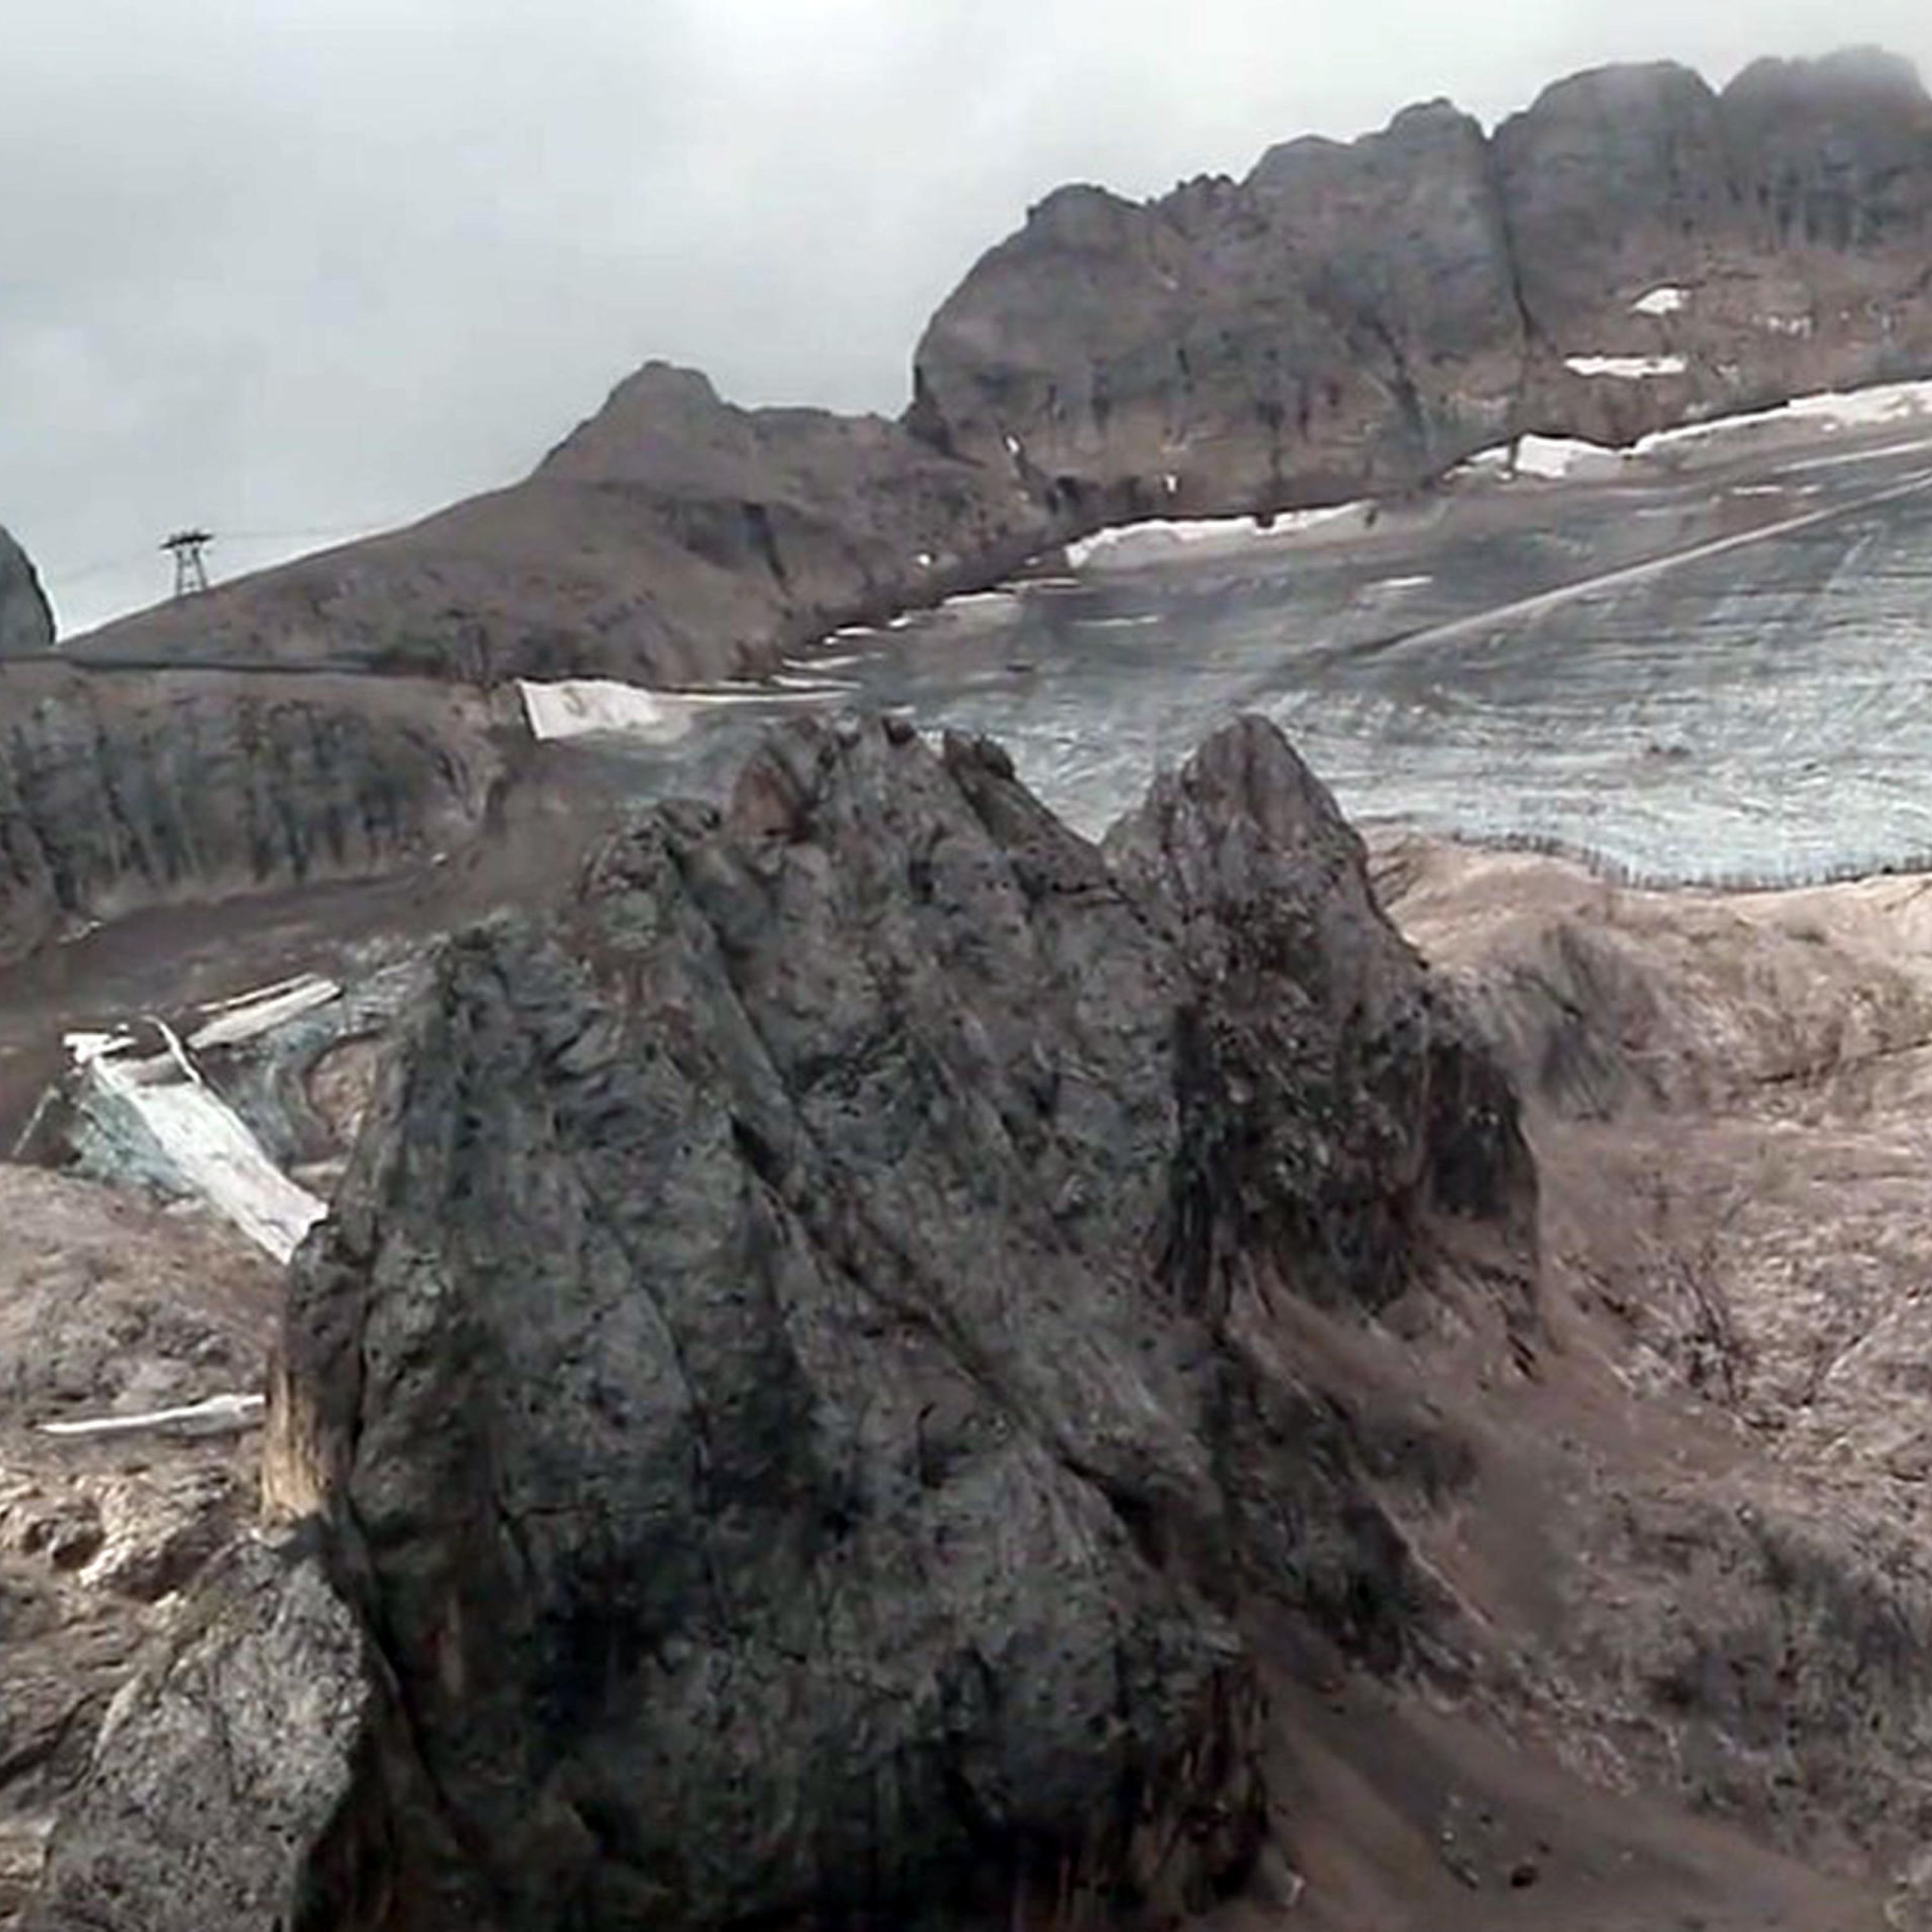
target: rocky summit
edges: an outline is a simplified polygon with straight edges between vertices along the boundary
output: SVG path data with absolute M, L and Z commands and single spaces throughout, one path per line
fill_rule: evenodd
M 730 405 L 701 374 L 653 362 L 630 376 L 524 480 L 388 534 L 308 557 L 66 640 L 66 679 L 0 670 L 0 890 L 28 909 L 0 935 L 0 959 L 125 909 L 271 890 L 312 877 L 389 878 L 406 872 L 476 797 L 477 706 L 438 696 L 438 685 L 490 692 L 488 727 L 524 740 L 512 682 L 598 676 L 665 688 L 776 675 L 790 650 L 992 584 L 1102 526 L 1151 518 L 1257 513 L 1424 488 L 1473 452 L 1534 434 L 1626 442 L 1653 429 L 1825 390 L 1932 373 L 1932 320 L 1922 270 L 1932 210 L 1932 100 L 1904 63 L 1870 52 L 1752 66 L 1721 92 L 1672 65 L 1609 68 L 1562 82 L 1491 134 L 1445 102 L 1417 106 L 1354 144 L 1302 138 L 1270 149 L 1244 180 L 1201 179 L 1144 205 L 1085 185 L 1049 194 L 940 306 L 916 349 L 913 400 L 901 419 Z M 291 830 L 259 803 L 304 756 L 296 741 L 353 746 L 317 826 Z M 30 568 L 11 546 L 0 552 L 0 656 L 44 654 L 52 631 Z M 100 783 L 123 764 L 134 795 L 118 830 Z M 184 748 L 160 749 L 152 726 L 164 714 L 184 723 Z M 203 677 L 160 698 L 158 674 Z
M 752 1928 L 1154 1932 L 1898 1932 L 1930 1926 L 1932 1517 L 1922 1172 L 1932 988 L 1922 880 L 1742 897 L 1626 891 L 1558 858 L 1358 835 L 1272 724 L 1226 724 L 1096 839 L 1057 818 L 993 741 L 828 712 L 663 752 L 705 705 L 832 699 L 781 673 L 793 647 L 988 583 L 1109 524 L 1424 492 L 1358 518 L 1373 568 L 1333 578 L 1329 694 L 1346 696 L 1351 654 L 1468 638 L 1514 610 L 1559 624 L 1580 594 L 1916 500 L 1909 442 L 1864 484 L 1826 486 L 1862 433 L 1792 412 L 1784 470 L 1666 440 L 1695 513 L 1632 468 L 1567 489 L 1470 452 L 1538 435 L 1629 439 L 1804 392 L 1931 373 L 1932 103 L 1900 63 L 1870 52 L 1750 68 L 1721 92 L 1669 65 L 1576 76 L 1492 131 L 1436 102 L 1353 144 L 1302 140 L 1149 204 L 1066 188 L 976 266 L 927 331 L 903 418 L 734 407 L 694 372 L 647 366 L 514 488 L 58 646 L 30 566 L 0 548 L 0 1922 L 44 1932 L 752 1932 Z M 1057 686 L 977 617 L 920 640 L 970 688 L 1043 690 L 1066 763 L 1147 719 Z M 626 692 L 635 734 L 541 743 L 518 682 L 590 674 L 659 685 L 768 679 L 694 696 Z M 1421 586 L 1389 525 L 1462 507 L 1486 581 L 1426 622 L 1384 614 Z M 1088 576 L 1033 586 L 1072 650 L 1148 620 Z M 1178 730 L 1270 697 L 1237 652 Z M 1185 610 L 1238 599 L 1257 566 L 1234 554 Z M 1920 580 L 1908 530 L 1854 566 Z M 595 724 L 609 692 L 539 694 Z M 1865 398 L 1872 447 L 1909 421 Z
M 869 724 L 783 731 L 750 764 L 725 809 L 670 804 L 602 852 L 563 923 L 497 922 L 452 942 L 378 1099 L 327 1231 L 298 1258 L 273 1388 L 264 1489 L 289 1540 L 211 1581 L 186 1634 L 119 1705 L 87 1794 L 60 1832 L 36 1927 L 482 1926 L 1007 1922 L 1009 1915 L 1198 1912 L 1252 1881 L 1270 1832 L 1268 1627 L 1384 1671 L 1424 1653 L 1446 1606 L 1400 1527 L 1399 1503 L 1464 1480 L 1467 1446 L 1396 1391 L 1344 1390 L 1341 1366 L 1367 1318 L 1472 1333 L 1500 1366 L 1534 1343 L 1534 1181 L 1507 1078 L 1372 902 L 1359 843 L 1278 734 L 1246 722 L 1214 740 L 1101 850 L 1047 814 L 992 746 Z
M 1932 104 L 1909 64 L 1872 52 L 1809 62 L 1760 62 L 1720 92 L 1672 64 L 1605 68 L 1559 82 L 1490 136 L 1446 101 L 1414 108 L 1353 145 L 1306 138 L 1271 149 L 1244 181 L 1205 178 L 1144 204 L 1090 186 L 1064 188 L 1033 208 L 1023 230 L 988 254 L 936 314 L 918 350 L 914 419 L 938 441 L 1011 472 L 1082 522 L 1277 508 L 1414 488 L 1476 450 L 1530 430 L 1616 443 L 1696 417 L 1748 410 L 1804 393 L 1923 374 L 1932 364 L 1932 314 L 1922 269 L 1932 220 Z

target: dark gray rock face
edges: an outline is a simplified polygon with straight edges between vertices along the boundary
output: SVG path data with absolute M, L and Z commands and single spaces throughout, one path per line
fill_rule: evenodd
M 85 1830 L 62 1836 L 60 1855 L 26 1924 L 137 1924 L 146 1932 L 310 1927 L 324 1877 L 314 1857 L 316 1844 L 344 1813 L 358 1766 L 350 1753 L 378 1695 L 363 1633 L 311 1556 L 281 1555 L 250 1540 L 229 1551 L 160 1651 L 118 1696 L 100 1730 L 84 1806 Z
M 3 528 L 0 528 L 0 658 L 46 652 L 53 647 L 54 628 L 52 613 L 32 562 L 19 543 Z
M 260 680 L 168 674 L 106 675 L 50 664 L 0 668 L 0 964 L 21 956 L 65 929 L 142 908 L 334 879 L 376 877 L 465 841 L 478 830 L 504 765 L 480 698 L 446 688 L 343 679 Z
M 1869 52 L 1750 68 L 1720 96 L 1692 72 L 1670 64 L 1606 68 L 1559 82 L 1490 139 L 1444 104 L 1413 110 L 1352 146 L 1303 140 L 1273 151 L 1244 182 L 1194 182 L 1144 206 L 1086 188 L 1064 190 L 1034 209 L 1024 230 L 986 255 L 934 317 L 916 355 L 914 426 L 994 466 L 1005 460 L 1084 525 L 1160 512 L 1262 510 L 1420 483 L 1477 448 L 1529 429 L 1618 442 L 1693 416 L 1932 370 L 1932 298 L 1922 268 L 1932 206 L 1932 104 L 1907 64 Z
M 265 1486 L 274 1511 L 314 1520 L 389 1689 L 361 1708 L 337 1699 L 302 1754 L 385 1768 L 352 1783 L 299 1881 L 337 1904 L 292 1924 L 586 1928 L 796 1923 L 962 1925 L 1198 1910 L 1244 1879 L 1266 1831 L 1265 1698 L 1247 1624 L 1256 1603 L 1384 1669 L 1404 1659 L 1436 1609 L 1388 1504 L 1411 1482 L 1456 1481 L 1456 1449 L 1425 1416 L 1330 1399 L 1324 1356 L 1297 1350 L 1291 1307 L 1322 1322 L 1436 1318 L 1448 1247 L 1498 1333 L 1530 1331 L 1535 1185 L 1508 1084 L 1373 904 L 1357 840 L 1277 734 L 1250 721 L 1216 738 L 1101 851 L 1047 814 L 990 744 L 951 740 L 938 757 L 895 726 L 800 724 L 768 740 L 725 808 L 668 805 L 606 850 L 562 922 L 503 922 L 454 943 L 379 1096 L 328 1227 L 298 1258 L 271 1419 Z M 97 1883 L 132 1832 L 117 1778 L 63 1827 L 37 1930 L 158 1924 Z M 158 1676 L 118 1734 L 124 1756 L 188 1733 L 169 1712 L 257 1696 L 194 1666 Z M 236 1821 L 243 1870 L 286 1874 L 283 1838 Z M 1382 1424 L 1417 1450 L 1400 1470 L 1366 1448 Z M 277 1628 L 296 1570 L 245 1620 Z M 206 1929 L 260 1922 L 209 1908 Z M 143 1883 L 186 1868 L 164 1850 Z M 1469 1230 L 1492 1258 L 1468 1274 Z
M 1524 406 L 1530 420 L 1614 439 L 1640 434 L 1694 412 L 1748 406 L 1808 392 L 1922 374 L 1932 368 L 1932 308 L 1922 266 L 1932 214 L 1932 104 L 1908 64 L 1880 55 L 1850 53 L 1814 62 L 1760 62 L 1718 94 L 1682 68 L 1609 68 L 1562 82 L 1498 130 L 1494 148 L 1527 314 L 1541 353 Z M 1682 374 L 1640 381 L 1577 375 L 1567 357 L 1681 358 Z M 1653 315 L 1636 306 L 1666 288 L 1682 291 L 1682 307 Z
M 1094 188 L 1065 188 L 1034 209 L 1023 231 L 986 256 L 934 320 L 917 352 L 914 424 L 1012 472 L 1084 524 L 1234 502 L 1316 501 L 1364 488 L 1398 488 L 1507 431 L 1526 355 L 1507 238 L 1480 128 L 1444 103 L 1408 110 L 1384 133 L 1350 146 L 1310 139 L 1271 150 L 1245 183 L 1204 179 L 1153 204 L 1133 205 Z

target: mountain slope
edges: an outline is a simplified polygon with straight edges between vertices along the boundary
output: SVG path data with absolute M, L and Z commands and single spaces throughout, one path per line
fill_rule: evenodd
M 631 378 L 527 479 L 402 531 L 296 562 L 77 640 L 74 653 L 100 662 L 322 663 L 476 680 L 601 674 L 663 684 L 757 671 L 806 640 L 996 580 L 1030 552 L 1111 522 L 1166 512 L 1236 513 L 1412 488 L 1477 448 L 1529 430 L 1618 441 L 1691 416 L 1932 370 L 1932 104 L 1907 66 L 1879 54 L 1752 67 L 1719 94 L 1682 68 L 1608 68 L 1559 83 L 1491 137 L 1445 102 L 1414 108 L 1353 145 L 1306 139 L 1270 150 L 1245 181 L 1200 180 L 1144 206 L 1088 186 L 1060 190 L 971 271 L 924 333 L 905 421 L 728 406 L 700 376 L 653 364 Z

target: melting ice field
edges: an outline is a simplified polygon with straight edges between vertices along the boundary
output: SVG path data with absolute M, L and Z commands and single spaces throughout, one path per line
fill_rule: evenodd
M 589 734 L 635 760 L 646 788 L 686 788 L 721 774 L 751 734 L 796 706 L 857 702 L 1005 740 L 1029 782 L 1078 824 L 1097 831 L 1139 794 L 1155 765 L 1177 760 L 1234 712 L 1256 709 L 1281 722 L 1356 819 L 1572 849 L 1636 878 L 1757 885 L 1932 863 L 1932 383 L 1837 394 L 1652 436 L 1628 452 L 1532 437 L 1474 458 L 1412 502 L 1322 506 L 1272 520 L 1160 520 L 1105 532 L 1070 548 L 1066 570 L 953 602 L 884 633 L 844 634 L 764 690 L 664 694 L 612 686 L 526 686 L 524 698 L 538 736 Z

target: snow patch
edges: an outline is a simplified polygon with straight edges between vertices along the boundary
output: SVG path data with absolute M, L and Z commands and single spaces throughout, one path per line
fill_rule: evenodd
M 1879 386 L 1856 391 L 1818 392 L 1763 410 L 1714 418 L 1653 434 L 1635 445 L 1634 453 L 1639 457 L 1766 427 L 1811 427 L 1828 433 L 1910 423 L 1932 418 L 1932 381 L 1919 380 Z
M 1566 367 L 1578 376 L 1636 381 L 1686 374 L 1688 362 L 1680 355 L 1650 356 L 1572 356 L 1566 358 Z
M 1619 461 L 1616 452 L 1587 440 L 1528 435 L 1520 439 L 1515 449 L 1514 467 L 1515 474 L 1545 480 L 1564 480 L 1616 467 Z
M 1252 516 L 1192 520 L 1154 519 L 1100 531 L 1066 545 L 1067 561 L 1075 568 L 1131 568 L 1172 559 L 1178 550 L 1205 555 L 1235 552 L 1298 536 L 1347 519 L 1364 519 L 1376 506 L 1363 500 L 1277 514 L 1265 528 Z
M 986 608 L 1007 608 L 1018 602 L 1016 592 L 1004 587 L 958 593 L 945 599 L 939 608 L 944 612 L 962 612 Z
M 1682 286 L 1665 285 L 1650 290 L 1631 304 L 1634 313 L 1659 317 L 1680 313 L 1689 305 L 1690 292 Z

